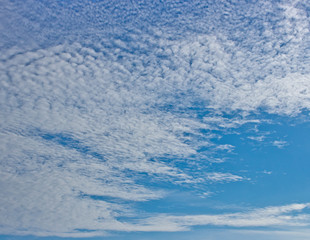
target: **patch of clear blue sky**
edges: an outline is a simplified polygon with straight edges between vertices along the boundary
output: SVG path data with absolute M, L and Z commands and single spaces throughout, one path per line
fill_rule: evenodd
M 270 142 L 278 139 L 286 141 L 288 145 L 281 149 L 271 144 L 266 144 L 267 139 L 262 142 L 255 142 L 245 138 L 241 140 L 242 134 L 238 136 L 234 135 L 223 136 L 222 141 L 226 141 L 236 146 L 235 150 L 236 155 L 231 157 L 232 160 L 225 163 L 223 165 L 229 164 L 229 169 L 236 169 L 244 170 L 244 174 L 250 178 L 251 180 L 240 183 L 228 184 L 222 186 L 223 192 L 217 196 L 212 197 L 215 199 L 224 199 L 232 203 L 247 203 L 252 205 L 263 206 L 267 204 L 282 204 L 290 202 L 304 202 L 308 200 L 310 196 L 310 188 L 308 184 L 310 178 L 308 171 L 310 165 L 308 158 L 310 151 L 310 144 L 308 140 L 309 130 L 309 122 L 291 127 L 287 122 L 282 125 L 266 124 L 261 125 L 259 129 L 270 132 L 272 136 L 266 136 L 271 138 Z

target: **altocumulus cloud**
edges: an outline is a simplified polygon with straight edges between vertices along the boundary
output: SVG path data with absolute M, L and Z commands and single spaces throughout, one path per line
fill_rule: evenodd
M 211 154 L 218 151 L 233 151 L 233 145 L 219 145 L 213 142 L 212 130 L 237 129 L 244 124 L 258 124 L 266 120 L 257 117 L 262 109 L 266 113 L 293 116 L 310 109 L 310 74 L 306 63 L 298 60 L 304 56 L 304 39 L 309 37 L 308 24 L 305 13 L 291 5 L 281 5 L 282 12 L 277 33 L 268 23 L 257 38 L 256 32 L 239 42 L 228 37 L 228 29 L 213 34 L 199 33 L 176 37 L 154 26 L 146 32 L 138 29 L 126 32 L 124 39 L 115 36 L 103 37 L 97 42 L 78 41 L 29 50 L 24 50 L 14 47 L 2 51 L 0 67 L 1 74 L 0 89 L 0 146 L 1 150 L 0 181 L 0 231 L 4 234 L 23 234 L 69 236 L 88 236 L 103 235 L 107 231 L 179 231 L 195 225 L 258 226 L 309 226 L 308 214 L 294 214 L 309 208 L 309 203 L 259 209 L 247 212 L 212 215 L 180 216 L 160 215 L 133 222 L 119 220 L 125 216 L 137 216 L 130 203 L 162 198 L 168 193 L 164 188 L 148 186 L 147 182 L 160 181 L 169 184 L 181 184 L 198 185 L 204 182 L 224 182 L 243 181 L 247 179 L 232 172 L 196 172 L 203 163 L 199 149 L 207 147 Z M 173 159 L 179 159 L 184 165 L 196 162 L 191 168 L 180 167 Z M 274 142 L 274 146 L 283 147 L 283 142 Z M 222 115 L 236 113 L 233 117 L 227 118 Z

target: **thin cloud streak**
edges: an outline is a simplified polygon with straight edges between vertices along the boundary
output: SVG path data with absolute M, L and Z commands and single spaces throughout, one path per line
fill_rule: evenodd
M 181 228 L 184 230 L 188 230 L 188 227 L 192 226 L 203 225 L 228 226 L 233 227 L 266 227 L 279 226 L 277 227 L 294 226 L 310 226 L 310 218 L 309 214 L 305 214 L 301 213 L 294 214 L 294 212 L 300 212 L 305 209 L 310 207 L 309 203 L 305 204 L 294 204 L 282 206 L 270 207 L 255 209 L 251 211 L 235 213 L 226 214 L 210 215 L 198 215 L 176 216 L 168 216 L 164 215 L 157 217 L 151 218 L 146 222 L 151 225 L 156 224 L 160 225 L 164 223 L 166 227 L 167 226 L 171 226 L 177 230 Z

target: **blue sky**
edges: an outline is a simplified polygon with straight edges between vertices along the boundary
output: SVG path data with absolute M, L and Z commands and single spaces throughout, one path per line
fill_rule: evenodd
M 285 1 L 54 1 L 5 1 L 1 1 L 0 27 L 0 240 L 22 240 L 81 239 L 98 240 L 209 239 L 282 239 L 306 240 L 310 238 L 309 136 L 310 84 L 310 61 L 309 4 L 307 0 Z

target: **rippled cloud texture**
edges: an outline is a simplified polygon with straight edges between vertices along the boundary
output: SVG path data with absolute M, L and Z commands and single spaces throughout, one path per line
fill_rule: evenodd
M 177 191 L 192 192 L 199 199 L 209 199 L 223 191 L 222 187 L 231 184 L 256 184 L 256 172 L 246 173 L 242 164 L 231 167 L 223 164 L 234 159 L 237 149 L 233 142 L 219 140 L 231 132 L 240 135 L 247 141 L 282 150 L 290 146 L 289 142 L 272 132 L 258 130 L 260 126 L 277 125 L 277 118 L 286 119 L 294 125 L 308 118 L 310 107 L 309 2 L 303 1 L 216 2 L 138 2 L 76 1 L 70 2 L 46 1 L 1 1 L 0 117 L 0 234 L 13 235 L 59 236 L 76 237 L 102 236 L 116 232 L 190 231 L 192 226 L 253 227 L 306 229 L 310 226 L 309 203 L 298 200 L 285 202 L 281 200 L 244 207 L 247 203 L 243 201 L 238 208 L 212 213 L 183 212 L 179 212 L 172 204 L 169 212 L 151 211 L 136 207 L 147 202 L 157 204 Z M 190 204 L 184 200 L 183 206 Z

